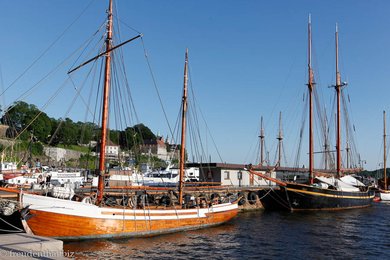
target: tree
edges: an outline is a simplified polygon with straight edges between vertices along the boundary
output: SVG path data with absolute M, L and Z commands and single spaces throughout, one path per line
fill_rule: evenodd
M 52 133 L 56 135 L 55 136 L 54 138 L 58 140 L 58 143 L 63 143 L 61 144 L 68 145 L 77 144 L 79 133 L 77 125 L 69 118 L 64 119 L 66 120 L 61 120 L 58 125 L 55 133 Z
M 20 134 L 20 139 L 25 140 L 29 140 L 29 132 L 33 132 L 34 135 L 40 140 L 45 140 L 51 131 L 51 119 L 47 115 L 47 114 L 39 110 L 36 106 L 22 101 L 19 101 L 14 103 L 12 107 L 7 111 L 1 119 L 1 123 L 9 125 L 10 129 L 8 132 L 8 137 L 13 138 Z
M 119 139 L 119 143 L 121 147 L 129 150 L 134 149 L 132 150 L 137 149 L 139 145 L 143 143 L 143 140 L 154 140 L 157 138 L 156 137 L 150 129 L 143 124 L 139 124 L 135 125 L 132 127 L 127 127 L 124 132 L 120 133 Z
M 121 131 L 117 130 L 110 130 L 109 133 L 109 140 L 116 144 L 119 144 L 120 136 Z
M 84 123 L 79 121 L 78 123 L 77 121 L 77 127 L 79 131 L 80 140 L 79 138 L 78 142 L 82 144 L 87 144 L 94 140 L 96 141 L 96 131 L 98 128 L 98 126 L 96 124 L 88 122 Z

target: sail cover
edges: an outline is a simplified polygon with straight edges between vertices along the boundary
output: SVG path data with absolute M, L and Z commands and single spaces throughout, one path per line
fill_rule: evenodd
M 353 186 L 361 187 L 365 186 L 364 184 L 352 176 L 348 175 L 344 176 L 340 178 L 343 182 Z
M 355 191 L 359 191 L 359 188 L 355 187 L 353 183 L 357 183 L 352 180 L 347 179 L 348 183 L 343 181 L 343 180 L 332 177 L 328 178 L 329 177 L 323 177 L 319 176 L 315 178 L 321 182 L 322 182 L 332 186 L 336 187 L 337 190 L 344 191 L 349 191 L 353 192 Z M 350 177 L 352 178 L 359 182 L 359 181 L 355 179 L 356 178 Z

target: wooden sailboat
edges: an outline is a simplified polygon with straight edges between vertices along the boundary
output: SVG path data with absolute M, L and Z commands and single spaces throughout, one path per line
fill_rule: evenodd
M 100 172 L 96 205 L 92 203 L 90 197 L 85 197 L 80 201 L 75 201 L 30 194 L 21 194 L 21 200 L 24 206 L 29 206 L 31 215 L 27 222 L 28 226 L 35 235 L 53 237 L 63 240 L 73 240 L 97 238 L 128 237 L 147 236 L 201 228 L 222 224 L 236 216 L 238 212 L 238 204 L 231 202 L 213 205 L 196 205 L 191 208 L 185 208 L 183 201 L 183 186 L 186 121 L 187 95 L 187 82 L 188 52 L 186 52 L 184 71 L 182 137 L 182 142 L 180 166 L 180 187 L 179 204 L 170 206 L 145 206 L 141 208 L 126 206 L 102 206 L 104 187 L 105 159 L 105 146 L 107 138 L 108 118 L 108 107 L 110 87 L 111 65 L 110 67 L 111 51 L 120 46 L 111 46 L 112 31 L 112 0 L 109 3 L 106 40 L 105 63 L 104 99 L 103 103 L 101 145 L 99 167 Z
M 381 201 L 390 201 L 390 192 L 388 189 L 387 176 L 386 167 L 387 169 L 386 163 L 387 159 L 386 148 L 386 113 L 387 112 L 383 111 L 383 118 L 384 132 L 383 136 L 384 148 L 384 152 L 383 157 L 384 155 L 384 161 L 383 165 L 384 169 L 384 188 L 379 190 L 379 194 Z
M 290 182 L 285 182 L 272 178 L 267 175 L 259 173 L 249 168 L 249 172 L 274 182 L 279 185 L 279 189 L 271 189 L 271 191 L 265 191 L 259 197 L 265 209 L 296 211 L 294 210 L 333 210 L 357 208 L 370 206 L 374 196 L 374 191 L 369 188 L 352 177 L 348 176 L 341 177 L 341 160 L 340 99 L 340 92 L 345 83 L 341 83 L 340 73 L 338 67 L 338 31 L 336 26 L 336 83 L 335 87 L 337 96 L 337 177 L 333 178 L 316 177 L 314 170 L 314 152 L 313 129 L 313 90 L 315 85 L 314 80 L 314 76 L 311 64 L 311 20 L 309 17 L 308 30 L 308 79 L 309 101 L 309 172 L 309 184 L 301 184 Z M 345 184 L 348 180 L 349 185 Z

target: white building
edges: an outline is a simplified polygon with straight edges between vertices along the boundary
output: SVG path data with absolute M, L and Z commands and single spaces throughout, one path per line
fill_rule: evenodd
M 108 141 L 106 146 L 105 149 L 105 153 L 106 157 L 111 158 L 118 158 L 119 156 L 120 150 L 120 146 L 115 144 L 111 141 Z

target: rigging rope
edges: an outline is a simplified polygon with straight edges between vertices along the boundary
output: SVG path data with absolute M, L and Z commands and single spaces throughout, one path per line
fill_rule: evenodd
M 20 79 L 40 60 L 57 42 L 62 38 L 65 34 L 76 22 L 79 18 L 83 16 L 83 15 L 90 6 L 94 0 L 91 0 L 89 3 L 76 18 L 51 44 L 47 47 L 43 53 L 36 58 L 30 66 L 29 66 L 15 79 L 0 95 L 1 96 L 10 88 Z

